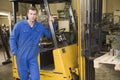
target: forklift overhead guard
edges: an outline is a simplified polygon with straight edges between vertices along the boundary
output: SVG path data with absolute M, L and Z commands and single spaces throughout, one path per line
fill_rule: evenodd
M 8 0 L 12 2 L 16 2 L 29 3 L 39 4 L 43 3 L 43 0 Z M 63 2 L 71 2 L 71 0 L 48 0 L 49 3 L 57 3 L 60 2 L 58 3 Z

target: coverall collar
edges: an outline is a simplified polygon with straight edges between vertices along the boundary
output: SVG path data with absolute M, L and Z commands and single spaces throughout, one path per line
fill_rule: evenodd
M 37 21 L 34 22 L 33 27 L 30 26 L 27 20 L 24 20 L 25 24 L 27 24 L 30 29 L 34 29 L 36 26 Z

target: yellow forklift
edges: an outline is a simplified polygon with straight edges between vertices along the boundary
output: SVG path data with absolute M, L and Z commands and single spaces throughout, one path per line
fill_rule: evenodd
M 17 20 L 17 15 L 19 3 L 27 3 L 32 5 L 33 6 L 38 5 L 42 8 L 44 7 L 45 10 L 48 16 L 50 16 L 51 15 L 49 7 L 49 4 L 58 3 L 62 3 L 64 2 L 68 7 L 70 26 L 70 31 L 68 32 L 65 31 L 65 28 L 57 29 L 59 30 L 54 31 L 52 22 L 50 20 L 49 23 L 48 22 L 52 35 L 52 40 L 45 40 L 47 39 L 43 37 L 43 38 L 40 43 L 40 47 L 41 49 L 40 54 L 38 57 L 38 61 L 40 69 L 40 80 L 95 80 L 95 72 L 93 66 L 93 62 L 95 54 L 100 53 L 101 41 L 100 34 L 100 30 L 101 24 L 100 26 L 102 11 L 102 0 L 77 0 L 77 21 L 74 17 L 74 16 L 71 4 L 71 0 L 9 0 L 12 2 L 13 8 L 14 21 L 16 24 Z M 19 77 L 17 70 L 16 59 L 14 55 L 13 58 L 13 76 L 15 79 L 16 80 L 20 80 Z M 67 38 L 66 36 L 67 33 Z

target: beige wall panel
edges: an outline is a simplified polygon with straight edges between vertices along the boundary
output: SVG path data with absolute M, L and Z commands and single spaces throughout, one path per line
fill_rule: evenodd
M 1 8 L 0 6 L 0 11 L 4 11 L 11 12 L 12 10 L 12 6 L 11 2 L 8 1 L 10 0 L 0 0 L 0 4 Z
M 0 11 L 7 11 L 12 12 L 12 3 L 8 0 L 0 0 L 0 6 L 3 6 L 1 7 L 0 7 Z M 50 9 L 54 15 L 55 14 L 58 13 L 55 11 L 59 10 L 64 9 L 64 5 L 66 4 L 62 3 L 58 3 L 56 4 L 50 4 Z M 25 3 L 20 3 L 19 6 L 20 4 L 19 11 L 19 15 L 21 12 L 24 16 L 26 13 L 26 8 L 30 5 L 23 4 Z M 77 4 L 77 0 L 72 0 L 72 5 L 73 9 L 77 9 L 77 5 L 75 4 Z
M 103 0 L 103 13 L 106 13 L 106 3 L 107 5 L 106 1 L 108 0 Z
M 8 18 L 0 18 L 0 26 L 2 24 L 9 25 L 9 23 Z
M 50 8 L 51 14 L 57 14 L 57 10 L 63 10 L 65 6 L 65 3 L 57 3 L 55 4 L 50 4 Z
M 113 12 L 114 11 L 119 9 L 120 11 L 120 0 L 106 0 L 106 12 L 109 13 Z
M 57 14 L 57 10 L 63 10 L 65 5 L 65 3 L 57 3 L 55 4 L 50 4 L 50 9 L 52 14 Z M 73 10 L 77 10 L 77 0 L 72 0 L 72 5 L 71 3 Z
M 76 10 L 77 12 L 77 0 L 72 0 L 72 4 L 73 10 Z

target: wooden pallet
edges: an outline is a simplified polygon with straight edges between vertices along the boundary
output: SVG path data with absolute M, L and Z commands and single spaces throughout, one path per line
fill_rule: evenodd
M 100 65 L 107 64 L 115 65 L 114 69 L 116 70 L 120 70 L 120 55 L 114 55 L 114 56 L 108 52 L 108 53 L 105 54 L 95 59 L 94 60 L 94 68 L 100 68 L 102 66 Z

